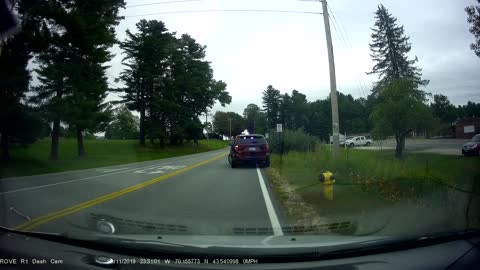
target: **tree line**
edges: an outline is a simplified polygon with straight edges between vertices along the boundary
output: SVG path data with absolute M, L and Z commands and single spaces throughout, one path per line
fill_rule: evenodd
M 214 79 L 210 63 L 204 59 L 206 48 L 186 33 L 177 38 L 176 32 L 169 32 L 163 22 L 155 20 L 142 20 L 136 24 L 136 29 L 126 31 L 127 38 L 122 41 L 117 40 L 115 28 L 123 18 L 119 14 L 120 9 L 125 8 L 125 0 L 95 1 L 65 0 L 34 1 L 33 0 L 12 1 L 12 5 L 22 25 L 22 31 L 8 38 L 3 45 L 0 57 L 0 113 L 1 159 L 9 159 L 9 148 L 16 143 L 27 145 L 48 134 L 51 138 L 50 159 L 58 159 L 60 135 L 73 133 L 77 141 L 78 156 L 84 156 L 86 152 L 83 140 L 87 135 L 105 131 L 108 138 L 137 138 L 142 146 L 148 137 L 153 144 L 157 139 L 162 146 L 167 143 L 173 145 L 182 144 L 184 140 L 197 140 L 202 136 L 203 126 L 198 117 L 218 102 L 222 105 L 231 103 L 231 97 L 226 90 L 226 83 Z M 117 88 L 108 83 L 107 64 L 113 56 L 109 49 L 117 43 L 122 50 L 124 69 L 115 82 L 122 82 L 125 87 Z M 107 94 L 118 91 L 122 99 L 115 102 L 106 102 Z M 138 121 L 129 111 L 136 111 L 139 115 Z M 39 82 L 35 85 L 31 83 L 34 74 Z M 32 62 L 34 69 L 28 68 Z M 123 105 L 114 110 L 117 104 Z
M 454 107 L 445 95 L 433 95 L 433 101 L 429 103 L 432 96 L 423 89 L 430 82 L 422 77 L 422 70 L 415 65 L 418 61 L 417 57 L 412 59 L 408 56 L 412 48 L 403 26 L 398 25 L 397 20 L 383 5 L 379 5 L 375 15 L 375 23 L 372 29 L 370 47 L 372 60 L 375 64 L 369 74 L 377 74 L 378 78 L 367 97 L 354 99 L 351 95 L 338 94 L 340 129 L 341 134 L 364 133 L 369 132 L 376 138 L 380 139 L 392 136 L 396 139 L 396 157 L 402 157 L 405 144 L 405 138 L 415 130 L 429 130 L 428 134 L 443 134 L 449 132 L 449 126 L 458 118 L 474 116 L 480 116 L 480 104 L 469 101 L 466 105 Z M 305 95 L 296 90 L 284 94 L 270 85 L 263 91 L 262 104 L 262 110 L 257 104 L 250 104 L 245 108 L 243 117 L 233 112 L 216 112 L 213 122 L 214 129 L 221 134 L 229 134 L 227 119 L 232 119 L 233 136 L 245 129 L 252 133 L 265 133 L 275 130 L 276 124 L 282 124 L 284 128 L 294 130 L 300 129 L 309 134 L 326 141 L 332 129 L 330 97 L 309 102 Z M 474 26 L 469 30 L 478 37 L 479 7 L 468 7 L 469 20 Z M 478 54 L 478 46 L 472 43 L 472 49 Z
M 180 35 L 168 31 L 163 22 L 155 20 L 140 20 L 134 30 L 127 30 L 125 40 L 118 41 L 114 30 L 123 18 L 119 14 L 119 10 L 125 7 L 125 0 L 94 1 L 64 0 L 37 1 L 31 0 L 18 0 L 11 3 L 21 23 L 22 31 L 8 38 L 3 44 L 0 56 L 0 147 L 2 159 L 9 159 L 9 149 L 12 144 L 27 145 L 48 134 L 51 138 L 50 159 L 58 159 L 60 137 L 63 133 L 76 138 L 79 157 L 86 154 L 83 138 L 105 130 L 107 138 L 137 138 L 142 146 L 148 138 L 153 143 L 178 145 L 185 140 L 198 140 L 205 129 L 228 135 L 236 135 L 244 129 L 257 133 L 265 133 L 273 129 L 278 122 L 288 129 L 303 131 L 323 139 L 327 139 L 331 129 L 330 97 L 310 102 L 298 89 L 284 94 L 270 85 L 264 90 L 261 105 L 249 104 L 241 115 L 231 112 L 216 112 L 212 123 L 202 124 L 198 118 L 217 102 L 223 105 L 231 103 L 231 97 L 226 90 L 226 83 L 214 79 L 210 63 L 205 60 L 205 47 L 186 34 Z M 371 132 L 378 138 L 394 136 L 397 142 L 396 155 L 401 158 L 406 136 L 416 129 L 429 129 L 438 133 L 457 118 L 479 115 L 479 105 L 471 101 L 463 106 L 453 106 L 445 95 L 434 95 L 432 104 L 427 103 L 432 96 L 423 89 L 430 82 L 423 78 L 421 69 L 416 66 L 418 58 L 408 58 L 412 47 L 404 29 L 383 5 L 379 5 L 375 15 L 375 23 L 372 29 L 370 47 L 372 60 L 375 64 L 369 74 L 379 75 L 367 98 L 356 98 L 339 93 L 340 132 L 344 133 Z M 111 87 L 107 80 L 107 63 L 113 56 L 109 49 L 117 43 L 122 50 L 124 70 L 116 81 L 124 83 L 125 87 Z M 477 38 L 470 48 L 478 55 L 480 6 L 466 7 L 471 33 Z M 109 92 L 120 92 L 119 108 L 114 109 L 115 102 L 105 102 Z M 33 74 L 37 75 L 38 84 L 31 84 Z M 130 111 L 137 111 L 138 120 Z M 34 69 L 28 68 L 32 62 Z
M 329 97 L 312 101 L 308 101 L 305 95 L 294 89 L 291 94 L 283 94 L 272 86 L 268 86 L 263 92 L 263 100 L 268 100 L 272 96 L 277 96 L 273 103 L 263 102 L 260 106 L 254 103 L 248 104 L 243 111 L 243 115 L 233 112 L 217 111 L 214 115 L 212 123 L 214 127 L 209 131 L 228 137 L 230 133 L 230 119 L 231 121 L 231 133 L 234 137 L 246 130 L 250 133 L 264 134 L 276 131 L 276 124 L 282 124 L 285 129 L 294 130 L 301 129 L 307 133 L 324 141 L 328 141 L 331 134 L 331 102 Z M 480 103 L 468 102 L 464 105 L 454 106 L 446 95 L 435 94 L 429 103 L 425 106 L 426 111 L 424 125 L 418 125 L 419 130 L 427 129 L 426 136 L 447 135 L 451 134 L 451 126 L 457 119 L 480 116 Z M 374 125 L 371 115 L 374 107 L 371 96 L 355 98 L 351 95 L 338 92 L 340 127 L 340 134 L 360 134 L 372 132 Z M 292 96 L 301 96 L 294 102 L 290 101 Z M 267 117 L 268 111 L 273 116 Z

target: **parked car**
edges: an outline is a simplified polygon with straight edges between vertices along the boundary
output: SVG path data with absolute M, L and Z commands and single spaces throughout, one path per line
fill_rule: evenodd
M 267 168 L 270 164 L 270 149 L 269 145 L 267 141 L 263 135 L 255 134 L 248 135 L 240 135 L 236 137 L 230 148 L 230 153 L 228 157 L 228 160 L 232 168 L 236 168 L 238 164 L 243 163 L 251 163 L 260 164 Z
M 345 141 L 346 145 L 350 147 L 361 146 L 370 146 L 373 142 L 373 140 L 368 138 L 365 136 L 356 136 L 351 138 L 350 138 Z
M 462 145 L 462 154 L 465 156 L 475 155 L 478 156 L 480 155 L 480 134 L 476 134 L 470 141 Z

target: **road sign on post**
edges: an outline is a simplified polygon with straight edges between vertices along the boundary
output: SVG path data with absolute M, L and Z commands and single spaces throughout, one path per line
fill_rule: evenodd
M 283 132 L 283 129 L 282 124 L 277 124 L 276 129 L 277 127 L 277 132 Z

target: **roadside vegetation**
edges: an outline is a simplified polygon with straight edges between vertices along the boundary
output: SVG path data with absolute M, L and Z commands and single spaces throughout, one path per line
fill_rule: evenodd
M 60 153 L 63 159 L 54 161 L 50 160 L 47 155 L 50 145 L 50 141 L 47 139 L 40 140 L 26 148 L 21 146 L 15 146 L 11 151 L 12 161 L 2 161 L 0 164 L 0 178 L 40 174 L 83 169 L 115 165 L 159 159 L 167 158 L 203 152 L 225 148 L 229 142 L 218 140 L 198 140 L 198 147 L 193 141 L 182 145 L 161 147 L 158 143 L 153 145 L 148 143 L 144 146 L 140 146 L 136 140 L 85 140 L 85 145 L 90 149 L 87 155 L 79 158 L 76 154 L 77 141 L 73 138 L 60 139 Z
M 434 207 L 433 210 L 443 206 L 446 214 L 456 200 L 456 195 L 461 194 L 471 197 L 471 206 L 468 210 L 469 214 L 469 221 L 472 226 L 480 226 L 480 220 L 477 214 L 480 210 L 480 159 L 455 156 L 407 153 L 404 159 L 394 158 L 393 151 L 368 151 L 353 149 L 342 149 L 336 162 L 331 157 L 330 146 L 318 146 L 315 152 L 303 152 L 293 151 L 283 155 L 275 154 L 271 157 L 271 167 L 267 174 L 293 222 L 298 222 L 299 219 L 306 220 L 302 213 L 309 207 L 315 210 L 316 214 L 323 217 L 361 214 L 365 211 L 374 211 L 398 204 L 411 203 L 416 207 Z M 334 200 L 328 200 L 323 195 L 323 186 L 319 181 L 319 175 L 327 170 L 334 173 L 336 181 L 334 185 Z M 280 177 L 288 185 L 278 185 Z M 291 198 L 301 202 L 292 205 Z
M 87 147 L 85 140 L 103 133 L 107 139 L 137 139 L 140 145 L 157 142 L 163 146 L 181 146 L 184 142 L 203 139 L 205 130 L 210 137 L 235 136 L 247 129 L 250 133 L 269 134 L 274 141 L 276 125 L 283 124 L 283 130 L 302 131 L 319 140 L 327 141 L 332 129 L 330 96 L 311 101 L 297 89 L 277 89 L 270 84 L 263 90 L 261 105 L 249 103 L 241 115 L 235 112 L 209 112 L 215 104 L 226 105 L 232 102 L 226 83 L 214 77 L 211 63 L 206 60 L 207 48 L 188 34 L 181 34 L 167 28 L 163 21 L 140 19 L 133 29 L 127 29 L 125 38 L 119 39 L 115 29 L 123 19 L 119 12 L 126 6 L 125 0 L 115 0 L 98 3 L 90 1 L 71 0 L 66 4 L 61 1 L 12 1 L 12 8 L 22 26 L 22 31 L 4 39 L 0 56 L 0 159 L 6 162 L 14 157 L 15 144 L 27 146 L 46 136 L 51 138 L 50 147 L 43 150 L 51 160 L 63 160 L 62 154 L 72 155 L 59 148 L 66 133 L 77 140 L 77 147 L 69 149 L 79 156 L 89 155 L 96 151 Z M 429 83 L 422 75 L 417 58 L 410 57 L 414 52 L 404 29 L 382 4 L 375 13 L 376 22 L 372 28 L 371 54 L 374 65 L 369 73 L 378 75 L 378 81 L 373 84 L 368 95 L 356 99 L 350 94 L 338 93 L 340 128 L 341 134 L 370 133 L 380 138 L 394 136 L 397 141 L 397 157 L 401 158 L 405 137 L 415 131 L 426 136 L 451 134 L 451 124 L 455 119 L 480 115 L 480 104 L 470 101 L 465 105 L 453 105 L 445 95 L 433 95 L 433 102 L 427 104 L 429 94 L 422 89 Z M 123 70 L 117 75 L 108 74 L 106 67 L 113 56 L 111 49 L 116 43 L 121 49 Z M 466 9 L 472 33 L 477 39 L 471 48 L 478 54 L 478 11 L 472 6 Z M 107 97 L 114 93 L 119 99 L 111 103 Z M 28 66 L 32 61 L 38 64 L 33 70 Z M 115 83 L 108 82 L 108 78 L 113 79 Z M 304 147 L 311 148 L 307 141 Z

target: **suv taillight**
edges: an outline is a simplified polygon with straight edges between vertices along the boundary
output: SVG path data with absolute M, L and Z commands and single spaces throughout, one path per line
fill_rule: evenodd
M 267 152 L 269 151 L 269 145 L 267 144 L 263 144 L 265 145 L 261 145 L 261 149 Z

